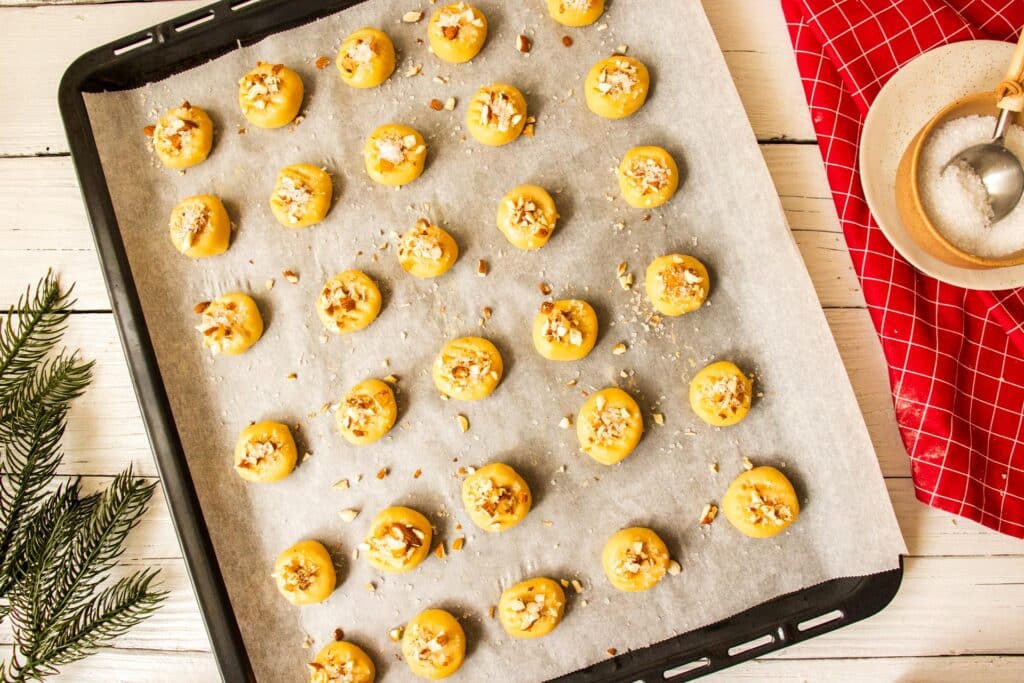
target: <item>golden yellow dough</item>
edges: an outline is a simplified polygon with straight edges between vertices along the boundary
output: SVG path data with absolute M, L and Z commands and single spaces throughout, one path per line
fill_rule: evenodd
M 243 353 L 259 340 L 263 332 L 263 320 L 255 301 L 245 293 L 233 292 L 218 297 L 201 308 L 201 322 L 195 327 L 201 334 L 203 345 L 215 355 L 237 355 Z
M 721 427 L 734 425 L 744 419 L 750 409 L 753 389 L 753 382 L 733 362 L 721 361 L 709 365 L 698 372 L 691 381 L 689 391 L 689 400 L 692 409 L 702 420 L 713 426 Z
M 221 200 L 213 195 L 197 195 L 182 200 L 172 211 L 169 224 L 170 238 L 176 249 L 184 255 L 193 258 L 201 258 L 215 256 L 223 253 L 228 249 L 231 235 L 231 221 Z
M 710 290 L 710 280 L 706 267 L 697 259 L 687 255 L 669 254 L 658 258 L 651 262 L 646 271 L 645 284 L 647 297 L 653 307 L 663 315 L 675 317 L 697 310 L 704 304 Z
M 781 532 L 796 520 L 800 512 L 798 498 L 791 483 L 783 473 L 773 467 L 761 466 L 742 473 L 731 483 L 722 501 L 722 511 L 733 526 L 745 535 L 755 538 L 768 538 Z
M 462 485 L 462 498 L 465 509 L 473 522 L 480 528 L 489 532 L 500 532 L 512 528 L 525 518 L 532 505 L 532 494 L 526 481 L 510 466 L 500 463 L 493 463 L 479 469 L 465 478 Z
M 234 466 L 236 471 L 243 480 L 255 483 L 270 483 L 282 480 L 292 472 L 297 460 L 297 448 L 289 426 L 269 420 L 250 425 L 242 431 L 237 441 L 234 454 Z
M 555 229 L 559 217 L 553 198 L 544 188 L 531 185 L 522 185 L 505 194 L 499 205 L 497 215 L 497 227 L 512 245 L 523 250 L 537 250 L 544 246 L 550 239 Z
M 362 28 L 349 35 L 343 42 L 339 50 L 336 62 L 342 81 L 355 88 L 372 88 L 378 86 L 389 78 L 395 69 L 396 61 L 395 51 L 392 41 L 384 32 L 373 28 Z
M 600 61 L 592 67 L 585 82 L 585 98 L 590 110 L 599 116 L 609 119 L 621 119 L 632 115 L 642 107 L 646 100 L 650 85 L 650 76 L 647 67 L 637 59 L 620 54 Z
M 612 536 L 604 547 L 602 554 L 602 566 L 606 575 L 615 589 L 627 592 L 635 592 L 648 590 L 660 582 L 665 575 L 670 561 L 669 553 L 665 544 L 659 536 L 650 528 L 634 527 L 621 530 Z
M 467 109 L 467 128 L 475 141 L 488 146 L 501 146 L 516 140 L 521 134 L 526 124 L 527 104 L 521 92 L 513 86 L 501 82 L 482 87 L 473 97 Z
M 329 279 L 322 288 L 316 302 L 317 312 L 322 322 L 327 329 L 338 334 L 345 334 L 364 329 L 374 321 L 380 312 L 382 300 L 380 292 L 375 282 L 364 273 L 358 270 L 348 270 L 337 274 Z
M 331 206 L 333 195 L 333 182 L 326 170 L 309 164 L 302 163 L 288 166 L 280 170 L 270 201 L 271 211 L 278 222 L 285 227 L 298 228 L 305 228 L 321 222 L 326 216 Z
M 406 507 L 390 507 L 379 513 L 373 520 L 364 541 L 360 547 L 370 565 L 379 570 L 390 573 L 404 573 L 412 570 L 424 560 L 431 550 L 432 528 L 426 517 L 417 511 Z
M 560 24 L 571 27 L 579 27 L 593 24 L 601 15 L 604 11 L 605 5 L 605 0 L 547 0 L 548 7 L 550 16 Z
M 334 590 L 336 583 L 336 575 L 333 560 L 325 547 L 316 540 L 306 540 L 298 543 L 283 551 L 276 560 L 273 575 L 277 583 L 278 590 L 294 605 L 306 605 L 320 603 L 326 600 Z
M 654 146 L 635 147 L 626 154 L 617 170 L 621 194 L 629 205 L 636 208 L 655 208 L 664 204 L 675 194 L 679 185 L 679 172 L 677 164 L 666 150 Z
M 556 581 L 545 577 L 538 577 L 521 582 L 504 591 L 500 597 L 497 610 L 499 619 L 506 632 L 512 637 L 524 639 L 532 639 L 541 637 L 553 631 L 562 619 L 566 602 L 563 589 Z
M 436 388 L 444 395 L 457 400 L 472 401 L 484 399 L 492 393 L 500 382 L 503 372 L 503 361 L 500 353 L 493 343 L 485 339 L 477 337 L 463 337 L 448 342 L 442 349 L 435 360 L 432 373 Z
M 254 126 L 270 129 L 283 127 L 294 120 L 303 102 L 304 90 L 302 79 L 296 72 L 281 64 L 272 64 L 260 61 L 254 68 L 239 80 L 239 106 L 246 119 Z
M 638 444 L 643 432 L 643 419 L 638 403 L 626 392 L 613 386 L 595 393 L 585 402 L 579 413 L 577 420 L 577 437 L 581 450 L 601 464 L 610 465 L 617 463 L 629 456 Z
M 428 609 L 415 616 L 405 627 L 401 644 L 402 655 L 412 673 L 418 677 L 434 680 L 442 679 L 452 675 L 460 668 L 464 660 L 466 648 L 466 637 L 463 629 L 457 619 L 449 612 L 439 609 Z
M 572 361 L 581 359 L 588 355 L 595 345 L 598 331 L 598 322 L 596 313 L 591 305 L 584 300 L 570 299 L 542 303 L 539 311 L 534 320 L 532 333 L 533 343 L 538 353 L 546 359 L 560 361 Z
M 184 169 L 197 165 L 207 158 L 211 150 L 213 138 L 213 124 L 209 116 L 203 109 L 193 106 L 187 101 L 180 106 L 165 112 L 152 129 L 152 142 L 157 156 L 166 167 L 174 169 Z
M 310 675 L 310 683 L 374 683 L 376 671 L 374 663 L 367 653 L 354 644 L 344 641 L 334 641 L 325 646 L 316 656 L 313 662 L 307 665 Z
M 389 186 L 401 186 L 413 182 L 422 174 L 427 156 L 427 148 L 423 136 L 413 128 L 397 124 L 385 124 L 374 130 L 365 143 L 363 155 L 367 173 L 375 182 Z
M 487 38 L 488 27 L 485 15 L 477 8 L 465 2 L 455 2 L 439 8 L 431 16 L 428 26 L 428 37 L 431 49 L 443 61 L 456 64 L 468 62 L 480 52 Z
M 459 248 L 453 237 L 445 230 L 422 219 L 417 222 L 415 227 L 403 235 L 398 245 L 397 253 L 400 264 L 405 271 L 418 278 L 434 278 L 444 274 L 454 265 L 459 255 Z
M 338 405 L 336 412 L 336 420 L 339 430 L 344 438 L 353 445 L 366 445 L 381 439 L 394 425 L 397 415 L 397 407 L 394 394 L 390 386 L 384 382 L 376 379 L 368 379 L 352 387 Z

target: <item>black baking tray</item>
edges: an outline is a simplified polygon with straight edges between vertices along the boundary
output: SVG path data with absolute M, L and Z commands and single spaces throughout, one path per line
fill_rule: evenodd
M 197 497 L 161 376 L 125 251 L 82 93 L 131 89 L 170 76 L 281 31 L 319 19 L 360 3 L 364 0 L 222 0 L 89 51 L 69 66 L 59 86 L 59 105 L 123 347 L 174 524 L 220 671 L 225 682 L 255 680 Z M 624 683 L 690 680 L 833 630 L 872 615 L 887 605 L 897 592 L 903 576 L 902 558 L 897 569 L 866 576 L 832 580 L 764 603 L 719 622 L 639 650 L 615 656 L 590 667 L 555 679 L 552 683 Z

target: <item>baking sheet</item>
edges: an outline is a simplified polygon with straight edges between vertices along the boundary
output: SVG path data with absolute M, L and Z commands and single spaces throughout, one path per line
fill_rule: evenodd
M 304 664 L 338 627 L 372 654 L 385 681 L 411 679 L 385 632 L 429 606 L 446 607 L 462 619 L 470 642 L 462 680 L 534 681 L 567 673 L 619 652 L 636 649 L 721 619 L 771 598 L 829 579 L 892 570 L 905 550 L 862 417 L 735 89 L 699 2 L 672 0 L 615 1 L 596 27 L 566 30 L 547 18 L 542 4 L 478 0 L 492 28 L 484 52 L 469 65 L 443 65 L 420 43 L 427 23 L 402 24 L 407 7 L 375 0 L 135 91 L 85 96 L 148 327 L 204 513 L 255 670 L 262 681 L 305 680 Z M 744 538 L 723 519 L 698 527 L 703 504 L 719 500 L 744 458 L 782 468 L 797 486 L 803 508 L 799 521 L 778 537 L 761 541 Z M 563 415 L 575 415 L 588 392 L 613 384 L 631 391 L 645 411 L 646 434 L 634 455 L 615 467 L 603 468 L 578 451 L 574 431 L 558 428 Z M 397 503 L 427 513 L 450 552 L 403 576 L 383 576 L 351 555 L 377 511 Z M 458 468 L 501 460 L 521 470 L 534 491 L 535 508 L 519 527 L 497 536 L 476 530 L 461 508 Z M 536 574 L 582 581 L 584 592 L 571 597 L 563 624 L 541 642 L 511 640 L 487 613 L 505 587 Z M 489 400 L 468 404 L 440 400 L 429 376 L 432 359 L 447 339 L 472 333 L 495 340 L 505 358 L 507 375 Z M 549 283 L 556 298 L 587 298 L 599 313 L 602 335 L 587 360 L 560 364 L 540 359 L 530 343 L 530 324 L 542 299 L 539 283 Z M 644 594 L 612 590 L 599 568 L 600 549 L 612 532 L 629 525 L 652 526 L 684 569 Z M 284 62 L 301 73 L 308 93 L 301 123 L 275 132 L 254 129 L 237 112 L 237 79 L 258 60 Z M 696 255 L 708 265 L 714 283 L 708 305 L 699 312 L 651 326 L 642 294 L 643 269 L 655 256 L 675 251 Z M 320 408 L 366 377 L 399 376 L 399 423 L 385 440 L 364 448 L 349 447 Z M 652 70 L 652 96 L 637 116 L 618 122 L 599 120 L 587 110 L 580 90 L 590 65 L 623 45 Z M 234 438 L 247 423 L 264 418 L 298 424 L 299 448 L 311 454 L 284 483 L 246 486 L 230 467 Z M 702 424 L 687 406 L 686 388 L 695 371 L 715 359 L 731 359 L 756 375 L 757 400 L 746 422 L 723 431 Z M 211 113 L 218 131 L 211 158 L 183 174 L 158 166 L 141 131 L 163 111 L 187 99 Z M 335 175 L 337 201 L 325 222 L 309 230 L 285 230 L 273 220 L 267 202 L 278 168 L 298 161 L 323 165 Z M 214 358 L 200 347 L 193 305 L 238 288 L 255 296 L 267 325 L 263 339 L 243 356 Z M 510 81 L 525 92 L 538 132 L 502 149 L 486 149 L 465 138 L 465 105 L 480 84 Z M 269 575 L 276 553 L 303 537 L 323 540 L 339 562 L 339 588 L 326 603 L 297 610 L 280 598 Z M 231 249 L 217 258 L 193 262 L 175 252 L 166 235 L 167 216 L 180 197 L 207 192 L 221 195 L 236 225 Z M 324 279 L 345 268 L 363 268 L 385 292 L 382 314 L 372 327 L 344 338 L 325 334 L 312 305 Z M 613 168 L 630 146 L 663 145 L 675 155 L 686 177 L 675 200 L 651 213 L 628 208 L 619 198 Z M 368 132 L 390 120 L 414 126 L 427 137 L 429 156 L 425 176 L 401 191 L 372 184 L 359 154 Z M 538 253 L 511 249 L 493 224 L 497 202 L 508 189 L 526 182 L 552 189 L 562 217 L 552 241 Z M 342 85 L 334 67 L 316 69 L 318 55 L 334 56 L 343 36 L 366 24 L 387 30 L 400 54 L 396 73 L 382 88 L 361 92 Z M 437 281 L 414 280 L 397 263 L 394 240 L 424 215 L 456 236 L 463 254 L 455 268 Z M 615 268 L 623 260 L 639 282 L 628 292 L 619 286 Z M 453 96 L 459 101 L 455 112 L 434 112 L 426 103 Z M 534 39 L 528 57 L 515 51 L 519 32 Z M 345 507 L 363 511 L 351 524 L 337 515 Z M 491 264 L 486 279 L 475 274 L 479 258 Z M 463 435 L 454 418 L 465 413 L 471 429 Z M 451 541 L 465 535 L 465 550 L 452 552 Z M 296 285 L 281 277 L 286 268 L 300 275 Z M 480 327 L 482 308 L 493 308 L 493 317 Z M 610 353 L 620 340 L 629 346 L 623 356 Z M 349 491 L 331 485 L 348 478 Z

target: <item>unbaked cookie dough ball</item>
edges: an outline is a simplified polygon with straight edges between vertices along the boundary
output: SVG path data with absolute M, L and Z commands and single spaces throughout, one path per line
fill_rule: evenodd
M 514 141 L 521 135 L 526 124 L 527 104 L 521 92 L 512 85 L 501 83 L 495 83 L 483 87 L 474 95 L 469 104 L 467 112 L 467 128 L 475 141 L 488 146 L 501 146 Z
M 449 612 L 439 609 L 428 609 L 415 616 L 405 627 L 401 644 L 402 655 L 413 674 L 419 677 L 434 680 L 442 679 L 452 675 L 460 668 L 464 660 L 466 648 L 466 637 L 463 629 L 457 619 Z
M 370 565 L 379 570 L 389 573 L 404 573 L 412 570 L 424 560 L 431 550 L 432 528 L 426 517 L 417 511 L 406 507 L 392 507 L 386 509 L 377 515 L 372 522 L 366 538 L 360 547 Z
M 336 575 L 333 561 L 325 546 L 314 540 L 306 540 L 298 543 L 283 551 L 276 560 L 273 574 L 280 592 L 291 603 L 299 606 L 320 603 L 326 600 L 334 590 L 336 583 Z
M 595 393 L 584 403 L 577 418 L 577 437 L 581 450 L 599 463 L 607 465 L 616 464 L 630 455 L 638 444 L 643 432 L 643 419 L 638 403 L 626 392 L 613 386 Z
M 709 365 L 698 372 L 691 381 L 689 391 L 689 401 L 694 412 L 705 422 L 716 427 L 731 426 L 743 420 L 750 409 L 754 383 L 733 362 L 721 361 Z
M 249 123 L 260 128 L 274 129 L 282 127 L 293 121 L 299 111 L 303 100 L 304 90 L 302 79 L 296 72 L 281 64 L 272 64 L 260 61 L 255 68 L 239 80 L 239 107 Z
M 564 591 L 557 581 L 544 577 L 538 577 L 521 582 L 504 591 L 500 597 L 497 610 L 499 619 L 506 632 L 512 637 L 524 639 L 539 638 L 553 631 L 563 617 L 566 602 Z
M 531 185 L 522 185 L 508 192 L 502 199 L 497 211 L 497 227 L 512 245 L 523 250 L 537 250 L 544 246 L 550 239 L 555 229 L 559 216 L 553 198 L 544 188 Z
M 400 264 L 405 271 L 418 278 L 434 278 L 443 275 L 454 265 L 459 255 L 459 248 L 453 237 L 446 231 L 438 226 L 432 225 L 425 219 L 420 219 L 415 227 L 402 236 L 397 249 L 397 253 Z
M 373 661 L 361 648 L 347 641 L 334 641 L 325 646 L 307 666 L 310 674 L 310 683 L 374 683 L 376 671 Z
M 647 67 L 637 59 L 621 55 L 616 55 L 601 61 L 594 65 L 588 74 L 585 84 L 585 96 L 587 104 L 591 111 L 599 116 L 609 119 L 621 119 L 632 115 L 642 107 L 646 100 L 650 85 L 650 77 Z
M 651 262 L 646 271 L 645 284 L 647 297 L 653 307 L 663 315 L 675 317 L 697 310 L 704 304 L 710 290 L 710 280 L 706 267 L 697 259 L 687 255 L 669 254 L 658 258 Z
M 431 16 L 428 26 L 428 37 L 431 50 L 443 61 L 456 64 L 468 62 L 480 52 L 487 38 L 488 27 L 485 15 L 477 8 L 465 2 L 455 2 L 439 8 Z
M 254 300 L 249 296 L 240 292 L 233 292 L 221 296 L 208 303 L 199 304 L 196 309 L 201 315 L 201 323 L 194 328 L 200 332 L 203 345 L 215 355 L 239 355 L 247 350 L 261 338 L 264 329 L 262 317 Z
M 532 494 L 526 481 L 510 466 L 500 463 L 493 463 L 477 470 L 465 478 L 462 485 L 462 498 L 465 509 L 473 522 L 480 528 L 489 532 L 500 532 L 512 528 L 525 518 L 532 505 Z
M 384 32 L 373 28 L 362 28 L 349 35 L 343 42 L 339 50 L 336 62 L 342 81 L 355 88 L 372 88 L 378 86 L 389 78 L 395 69 L 396 61 L 395 49 L 391 40 Z
M 285 227 L 298 228 L 305 228 L 321 222 L 326 216 L 331 206 L 333 195 L 333 184 L 330 176 L 325 169 L 303 163 L 288 166 L 280 170 L 270 201 L 271 211 L 278 222 Z
M 581 359 L 588 355 L 595 345 L 598 332 L 598 322 L 596 313 L 591 305 L 585 301 L 575 299 L 542 302 L 539 313 L 534 318 L 532 337 L 534 345 L 539 354 L 548 360 L 565 361 L 572 361 Z
M 796 520 L 800 511 L 798 498 L 791 483 L 783 473 L 773 467 L 761 466 L 742 473 L 734 479 L 722 500 L 722 512 L 734 527 L 747 536 L 755 538 L 768 538 L 781 532 Z
M 651 529 L 639 527 L 622 529 L 612 536 L 606 544 L 602 553 L 602 565 L 605 573 L 614 588 L 628 592 L 646 591 L 659 583 L 666 574 L 670 560 L 668 549 L 660 537 Z
M 281 423 L 272 421 L 264 421 L 247 426 L 241 433 L 236 443 L 234 454 L 234 466 L 236 471 L 243 480 L 254 483 L 270 483 L 284 480 L 293 470 L 297 460 L 297 448 L 289 427 Z
M 593 24 L 601 15 L 604 11 L 605 5 L 605 0 L 547 0 L 548 7 L 550 16 L 560 24 L 571 27 L 579 27 Z
M 369 379 L 355 385 L 340 402 L 336 411 L 336 420 L 339 430 L 344 438 L 353 445 L 366 445 L 381 439 L 394 425 L 397 415 L 397 406 L 394 394 L 390 386 L 381 380 Z
M 413 128 L 397 124 L 385 124 L 375 129 L 365 143 L 363 156 L 367 173 L 375 182 L 390 186 L 402 186 L 416 180 L 423 172 L 427 155 L 427 148 L 423 136 Z
M 634 208 L 655 208 L 664 204 L 675 194 L 679 185 L 679 171 L 676 162 L 666 150 L 653 146 L 632 148 L 625 156 L 617 170 L 621 194 L 626 202 Z
M 337 274 L 328 280 L 322 288 L 316 302 L 317 312 L 322 322 L 327 329 L 337 334 L 345 334 L 364 329 L 376 319 L 380 311 L 382 300 L 380 292 L 375 282 L 360 270 L 348 270 Z
M 211 150 L 213 138 L 213 123 L 206 111 L 187 102 L 166 112 L 152 128 L 152 143 L 157 156 L 164 166 L 174 169 L 184 169 L 197 165 L 207 158 Z
M 433 367 L 433 379 L 438 390 L 444 395 L 457 400 L 472 401 L 484 399 L 492 393 L 500 382 L 503 372 L 503 361 L 500 353 L 493 343 L 485 339 L 477 337 L 463 337 L 448 342 L 442 349 L 435 360 Z
M 221 200 L 213 195 L 197 195 L 182 200 L 172 211 L 169 224 L 170 238 L 176 249 L 184 255 L 193 258 L 204 258 L 222 254 L 228 249 L 231 235 L 231 221 Z

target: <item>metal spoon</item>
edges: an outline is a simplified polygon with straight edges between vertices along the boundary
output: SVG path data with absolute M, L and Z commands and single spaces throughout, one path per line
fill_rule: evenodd
M 949 163 L 969 166 L 980 179 L 987 192 L 992 212 L 992 224 L 1007 216 L 1018 204 L 1024 192 L 1024 169 L 1016 155 L 1006 148 L 1004 137 L 1006 128 L 1013 113 L 1020 110 L 1020 98 L 1007 96 L 1000 99 L 997 105 L 1000 111 L 991 141 L 967 148 L 954 157 Z M 1006 81 L 1019 82 L 1024 70 L 1024 31 L 1023 29 L 1006 76 Z

